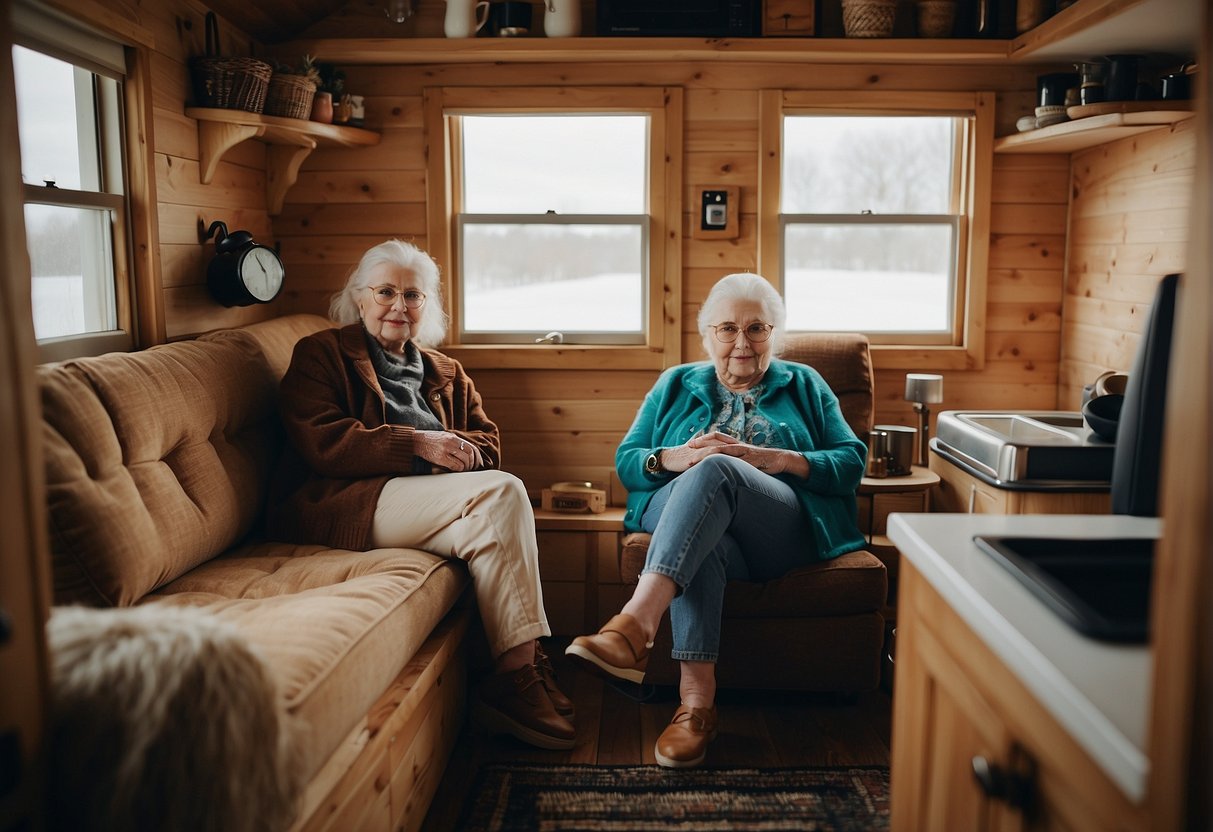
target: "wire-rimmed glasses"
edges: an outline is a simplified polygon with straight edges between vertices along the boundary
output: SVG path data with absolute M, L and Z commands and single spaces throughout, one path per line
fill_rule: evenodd
M 742 332 L 750 343 L 757 343 L 766 342 L 775 326 L 761 322 L 754 322 L 744 327 L 732 322 L 728 322 L 717 325 L 708 325 L 714 330 L 716 339 L 723 343 L 734 343 Z
M 367 287 L 372 293 L 373 298 L 377 304 L 387 307 L 394 305 L 397 297 L 402 297 L 407 308 L 416 309 L 424 305 L 426 298 L 425 294 L 415 289 L 398 290 L 393 286 L 385 285 Z

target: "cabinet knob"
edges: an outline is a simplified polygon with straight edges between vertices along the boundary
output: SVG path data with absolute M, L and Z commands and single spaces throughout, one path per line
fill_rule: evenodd
M 971 763 L 974 777 L 985 795 L 991 799 L 1001 801 L 1020 809 L 1027 809 L 1031 803 L 1034 777 L 1030 772 L 1023 774 L 1012 772 L 988 760 L 984 756 L 978 755 L 972 758 Z

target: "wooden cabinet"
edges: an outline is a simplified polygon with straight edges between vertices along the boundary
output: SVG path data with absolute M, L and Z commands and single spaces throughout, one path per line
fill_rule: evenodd
M 611 507 L 599 514 L 572 514 L 535 510 L 540 571 L 545 610 L 554 636 L 574 636 L 596 631 L 609 616 L 620 609 L 631 593 L 632 587 L 624 584 L 619 571 L 620 536 L 624 533 L 622 520 L 625 509 Z
M 933 507 L 935 511 L 970 513 L 1003 514 L 1104 514 L 1110 511 L 1110 493 L 1106 491 L 1026 491 L 998 488 L 978 478 L 932 452 L 929 469 L 939 475 L 940 483 L 935 492 Z
M 903 565 L 893 723 L 891 789 L 893 832 L 918 832 L 922 830 L 1138 830 L 1146 828 L 1142 807 L 1133 805 L 909 562 Z

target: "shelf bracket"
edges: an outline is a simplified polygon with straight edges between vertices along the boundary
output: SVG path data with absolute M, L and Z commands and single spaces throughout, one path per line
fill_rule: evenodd
M 315 140 L 305 137 L 301 137 L 299 145 L 274 145 L 267 148 L 267 175 L 266 182 L 267 210 L 270 215 L 275 216 L 281 212 L 284 202 L 286 192 L 294 185 L 297 180 L 299 169 L 303 162 L 317 146 Z
M 203 184 L 211 183 L 218 164 L 226 152 L 242 141 L 262 135 L 265 130 L 265 126 L 244 125 L 225 122 L 199 121 L 199 131 L 200 179 Z

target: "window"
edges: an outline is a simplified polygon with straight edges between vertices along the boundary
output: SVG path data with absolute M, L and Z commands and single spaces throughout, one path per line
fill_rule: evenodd
M 663 314 L 678 300 L 662 279 L 679 255 L 665 240 L 680 219 L 680 190 L 675 182 L 681 159 L 667 147 L 671 107 L 681 107 L 678 92 L 659 89 L 608 90 L 544 89 L 477 90 L 461 89 L 427 90 L 427 123 L 432 141 L 450 149 L 438 170 L 431 159 L 430 179 L 445 182 L 445 198 L 430 199 L 430 250 L 444 268 L 452 325 L 449 337 L 463 361 L 475 364 L 475 349 L 493 346 L 497 362 L 513 347 L 526 352 L 530 366 L 569 366 L 588 350 L 618 349 L 623 366 L 661 366 L 677 362 L 679 342 L 674 316 Z
M 776 263 L 788 310 L 789 331 L 858 331 L 867 334 L 877 349 L 910 348 L 981 352 L 978 321 L 966 319 L 970 301 L 984 295 L 985 241 L 974 233 L 975 227 L 986 228 L 989 171 L 992 148 L 988 141 L 981 96 L 935 93 L 919 103 L 911 93 L 896 101 L 862 97 L 843 103 L 816 101 L 810 92 L 780 97 L 777 119 L 763 119 L 780 132 L 773 140 L 781 149 L 773 161 L 764 153 L 763 181 L 776 186 L 778 227 L 763 229 L 763 264 Z
M 504 115 L 462 116 L 460 151 L 463 191 L 459 202 L 457 245 L 462 300 L 459 333 L 461 341 L 531 341 L 551 331 L 561 332 L 563 343 L 643 343 L 647 278 L 647 114 Z
M 124 47 L 23 7 L 18 7 L 16 44 L 12 48 L 16 90 L 27 242 L 32 274 L 32 303 L 35 334 L 46 355 L 56 358 L 132 347 L 128 220 L 122 137 Z

